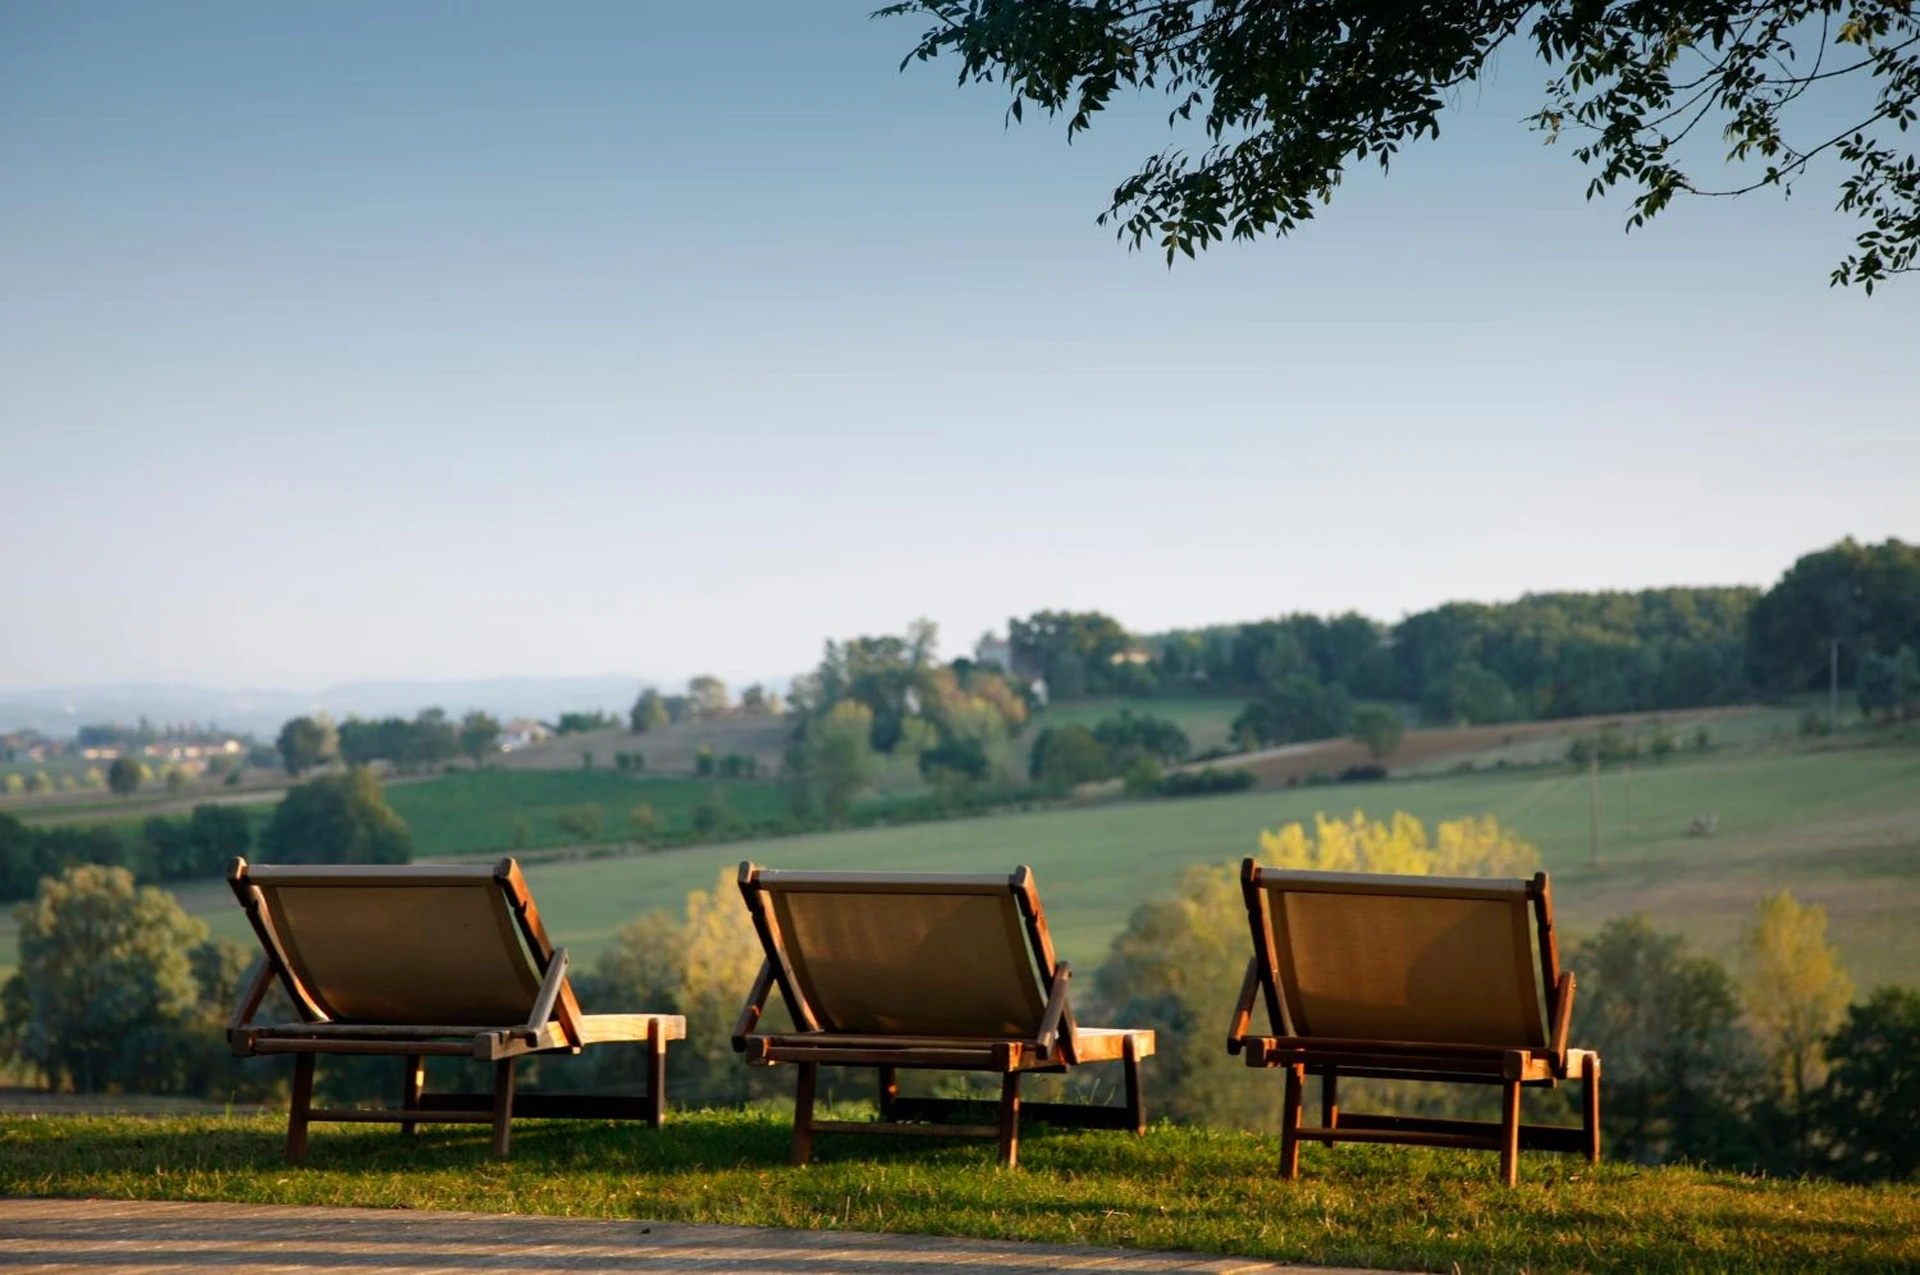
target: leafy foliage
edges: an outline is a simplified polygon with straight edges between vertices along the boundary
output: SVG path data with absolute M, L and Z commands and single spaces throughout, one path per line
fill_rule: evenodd
M 1848 1177 L 1906 1180 L 1920 1175 L 1920 990 L 1882 986 L 1864 1003 L 1851 1006 L 1840 1028 L 1825 1044 L 1830 1070 L 1818 1104 L 1820 1125 L 1832 1144 L 1831 1164 Z
M 1224 769 L 1205 767 L 1199 770 L 1180 771 L 1163 776 L 1157 789 L 1163 797 L 1180 797 L 1214 795 L 1245 791 L 1255 784 L 1255 776 L 1251 771 L 1240 769 Z
M 338 734 L 331 720 L 324 714 L 292 718 L 284 724 L 277 740 L 276 747 L 287 773 L 296 778 L 318 765 L 338 755 Z
M 1438 822 L 1432 841 L 1420 819 L 1399 811 L 1389 821 L 1371 820 L 1358 810 L 1346 821 L 1317 813 L 1311 833 L 1298 821 L 1258 834 L 1261 861 L 1282 869 L 1450 876 L 1519 876 L 1537 871 L 1540 861 L 1537 849 L 1491 815 Z
M 136 792 L 141 785 L 145 768 L 133 757 L 124 755 L 114 759 L 108 770 L 107 781 L 109 789 L 116 796 L 129 796 Z
M 1196 153 L 1169 147 L 1121 182 L 1100 219 L 1135 248 L 1153 243 L 1172 260 L 1215 242 L 1291 232 L 1330 201 L 1349 164 L 1375 160 L 1384 171 L 1405 144 L 1439 135 L 1441 114 L 1453 95 L 1483 77 L 1499 50 L 1523 42 L 1552 71 L 1533 125 L 1551 141 L 1572 132 L 1575 157 L 1593 170 L 1588 199 L 1622 186 L 1634 192 L 1627 226 L 1642 226 L 1682 194 L 1730 196 L 1772 186 L 1787 191 L 1829 152 L 1843 168 L 1838 207 L 1867 223 L 1831 279 L 1866 287 L 1913 268 L 1920 243 L 1920 163 L 1901 140 L 1920 107 L 1920 22 L 1907 0 L 1624 0 L 1616 2 L 1484 0 L 1444 5 L 1374 5 L 1348 0 L 904 0 L 879 12 L 932 18 L 906 61 L 956 57 L 960 82 L 1000 82 L 1010 94 L 1009 118 L 1020 120 L 1029 104 L 1066 119 L 1069 138 L 1086 129 L 1121 90 L 1162 91 L 1172 103 L 1170 128 L 1197 122 L 1206 144 Z M 1696 181 L 1696 140 L 1718 129 L 1731 179 L 1725 188 Z M 1801 141 L 1789 135 L 1789 119 L 1818 122 L 1832 109 L 1851 112 L 1846 127 Z
M 51 1085 L 91 1093 L 115 1089 L 151 1092 L 206 1092 L 210 1076 L 223 1070 L 214 1024 L 223 1017 L 245 956 L 236 945 L 209 941 L 206 923 L 185 914 L 169 894 L 136 884 L 125 868 L 78 864 L 42 881 L 32 902 L 19 908 L 20 967 L 0 992 L 6 1015 L 0 1028 L 0 1053 L 43 1072 Z
M 1800 904 L 1783 889 L 1761 899 L 1745 937 L 1746 957 L 1743 982 L 1748 1014 L 1790 1124 L 1799 1168 L 1809 1163 L 1815 1091 L 1825 1077 L 1824 1041 L 1838 1024 L 1852 996 L 1853 984 L 1840 965 L 1837 950 L 1826 939 L 1827 915 L 1823 906 Z
M 1387 757 L 1397 750 L 1404 737 L 1404 723 L 1398 714 L 1387 708 L 1376 706 L 1364 706 L 1353 710 L 1349 724 L 1353 739 L 1367 749 L 1370 756 L 1377 760 Z
M 1825 689 L 1829 672 L 1829 642 L 1838 641 L 1839 675 L 1843 684 L 1856 685 L 1856 667 L 1867 652 L 1892 655 L 1903 645 L 1920 646 L 1920 546 L 1892 539 L 1877 545 L 1863 545 L 1848 538 L 1828 548 L 1802 556 L 1753 607 L 1749 630 L 1748 656 L 1755 682 L 1776 693 L 1800 689 Z
M 406 824 L 387 803 L 373 774 L 366 767 L 355 767 L 343 774 L 325 776 L 290 788 L 259 839 L 266 860 L 279 863 L 374 864 L 411 862 L 414 844 Z
M 1731 978 L 1715 960 L 1690 952 L 1682 936 L 1656 932 L 1643 916 L 1615 919 L 1569 953 L 1567 965 L 1578 977 L 1572 1036 L 1581 1046 L 1596 1049 L 1603 1059 L 1606 1093 L 1602 1108 L 1603 1136 L 1612 1156 L 1646 1162 L 1680 1158 L 1749 1165 L 1761 1156 L 1748 1115 L 1759 1087 L 1759 1064 L 1752 1040 L 1741 1023 L 1739 998 Z
M 466 750 L 477 761 L 498 743 L 499 726 L 487 713 L 469 713 L 458 728 L 441 708 L 428 708 L 410 721 L 396 716 L 375 720 L 349 718 L 338 726 L 338 756 L 352 767 L 385 760 L 404 773 L 437 765 Z
M 614 944 L 600 955 L 590 974 L 576 980 L 583 1005 L 591 1012 L 666 1012 L 686 1015 L 689 1038 L 672 1048 L 672 1092 L 679 1103 L 735 1104 L 784 1088 L 791 1080 L 783 1070 L 744 1067 L 732 1049 L 729 1032 L 764 956 L 731 873 L 722 871 L 711 889 L 689 891 L 681 917 L 662 911 L 647 913 L 621 929 Z M 640 1051 L 611 1049 L 592 1052 L 582 1083 L 644 1083 Z M 770 1025 L 785 1020 L 777 992 L 769 1007 Z

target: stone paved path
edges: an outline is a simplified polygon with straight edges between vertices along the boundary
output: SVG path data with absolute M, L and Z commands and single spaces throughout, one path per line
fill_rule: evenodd
M 131 1201 L 0 1199 L 0 1267 L 59 1272 L 150 1271 L 218 1268 L 224 1271 L 689 1271 L 923 1273 L 954 1270 L 1152 1272 L 1290 1272 L 1294 1275 L 1333 1275 L 1328 1269 L 1194 1255 L 932 1237 L 438 1212 Z

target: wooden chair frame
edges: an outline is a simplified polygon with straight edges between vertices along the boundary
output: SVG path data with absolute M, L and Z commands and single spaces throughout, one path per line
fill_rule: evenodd
M 816 1133 L 886 1134 L 996 1139 L 999 1163 L 1010 1168 L 1017 1164 L 1020 1123 L 1024 1115 L 1060 1127 L 1146 1131 L 1140 1061 L 1155 1049 L 1152 1031 L 1097 1031 L 1078 1027 L 1069 1004 L 1070 965 L 1056 957 L 1031 868 L 1023 865 L 1010 875 L 858 874 L 771 871 L 743 861 L 738 882 L 766 955 L 732 1033 L 732 1044 L 750 1065 L 796 1064 L 797 1072 L 792 1164 L 807 1164 Z M 1039 1028 L 1031 1038 L 941 1038 L 824 1031 L 795 974 L 779 919 L 765 896 L 782 882 L 804 884 L 839 882 L 864 886 L 915 885 L 933 880 L 965 886 L 1005 888 L 1016 902 L 1045 1003 Z M 1118 1106 L 1071 1103 L 1022 1103 L 1021 1078 L 1030 1073 L 1064 1074 L 1083 1063 L 1116 1060 L 1124 1065 L 1124 1101 Z M 873 1121 L 821 1121 L 813 1115 L 818 1070 L 823 1064 L 877 1069 L 879 1118 Z M 982 1072 L 1001 1076 L 999 1101 L 901 1097 L 896 1085 L 901 1069 Z M 756 1032 L 770 993 L 777 986 L 797 1030 L 770 1034 Z
M 286 1150 L 289 1162 L 304 1159 L 311 1122 L 397 1123 L 405 1136 L 427 1123 L 490 1123 L 494 1156 L 508 1156 L 512 1117 L 643 1121 L 656 1129 L 665 1118 L 667 1045 L 685 1037 L 685 1019 L 678 1015 L 585 1015 L 568 981 L 568 950 L 553 946 L 515 859 L 505 857 L 488 870 L 542 979 L 528 1019 L 518 1026 L 498 1028 L 428 1024 L 398 1025 L 333 1020 L 314 991 L 303 984 L 274 925 L 257 881 L 310 873 L 353 884 L 376 885 L 382 880 L 381 868 L 298 869 L 252 868 L 242 857 L 231 863 L 227 879 L 262 947 L 226 1032 L 235 1056 L 293 1055 L 294 1067 Z M 643 1095 L 516 1093 L 515 1065 L 521 1058 L 542 1054 L 579 1054 L 587 1045 L 625 1040 L 642 1045 L 646 1055 L 647 1092 Z M 392 1055 L 402 1059 L 399 1108 L 314 1108 L 311 1103 L 316 1057 L 323 1056 Z M 424 1060 L 430 1056 L 466 1057 L 495 1064 L 491 1093 L 426 1093 Z M 256 1026 L 252 1021 L 277 980 L 302 1021 Z M 409 878 L 443 875 L 449 880 L 474 880 L 476 870 L 455 865 L 408 867 Z
M 1286 876 L 1244 859 L 1241 880 L 1253 947 L 1226 1040 L 1229 1054 L 1243 1054 L 1249 1067 L 1284 1069 L 1287 1077 L 1282 1114 L 1282 1176 L 1298 1178 L 1300 1142 L 1375 1142 L 1499 1151 L 1504 1184 L 1516 1186 L 1518 1152 L 1535 1149 L 1582 1153 L 1591 1164 L 1600 1159 L 1600 1055 L 1567 1046 L 1576 981 L 1573 973 L 1560 969 L 1549 880 L 1543 871 L 1524 884 L 1536 931 L 1548 1031 L 1545 1049 L 1519 1049 L 1410 1041 L 1348 1040 L 1294 1034 L 1285 1007 L 1267 883 Z M 1501 1119 L 1493 1122 L 1354 1114 L 1340 1111 L 1337 1082 L 1342 1077 L 1500 1085 Z M 1582 1083 L 1582 1125 L 1575 1127 L 1521 1123 L 1521 1093 L 1525 1088 L 1550 1088 L 1574 1079 Z M 1321 1124 L 1301 1126 L 1305 1079 L 1310 1075 L 1321 1078 Z M 1250 1031 L 1256 1000 L 1265 1008 L 1273 1034 L 1259 1037 Z

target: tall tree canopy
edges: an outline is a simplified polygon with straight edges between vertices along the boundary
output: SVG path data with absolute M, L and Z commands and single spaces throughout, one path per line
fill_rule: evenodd
M 879 12 L 932 19 L 905 61 L 957 57 L 960 82 L 1001 82 L 1016 121 L 1028 104 L 1067 118 L 1069 136 L 1084 130 L 1120 89 L 1162 90 L 1174 105 L 1168 122 L 1199 120 L 1205 142 L 1196 153 L 1170 146 L 1121 183 L 1101 219 L 1135 247 L 1156 243 L 1172 258 L 1223 239 L 1290 232 L 1328 200 L 1349 163 L 1374 159 L 1385 169 L 1404 143 L 1438 135 L 1440 113 L 1453 93 L 1479 80 L 1497 51 L 1519 42 L 1542 60 L 1548 78 L 1531 124 L 1551 141 L 1566 133 L 1590 171 L 1589 199 L 1619 186 L 1634 192 L 1628 225 L 1638 227 L 1681 194 L 1712 196 L 1791 187 L 1822 156 L 1838 160 L 1838 208 L 1865 223 L 1831 281 L 1871 288 L 1891 275 L 1920 269 L 1920 167 L 1908 131 L 1920 106 L 1920 18 L 1910 0 L 1476 0 L 1444 4 L 1381 4 L 1360 0 L 904 0 Z M 1726 176 L 1695 179 L 1706 161 Z M 1724 146 L 1716 158 L 1707 139 L 1717 131 Z

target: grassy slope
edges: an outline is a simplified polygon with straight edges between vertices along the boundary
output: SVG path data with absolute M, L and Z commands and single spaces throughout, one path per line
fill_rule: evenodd
M 1103 720 L 1117 716 L 1123 709 L 1172 721 L 1186 731 L 1196 753 L 1229 746 L 1231 721 L 1245 708 L 1245 698 L 1229 697 L 1153 697 L 1147 698 L 1097 697 L 1051 705 L 1035 721 L 1022 742 L 1027 745 L 1041 727 L 1077 724 L 1093 727 Z
M 1554 877 L 1560 914 L 1574 937 L 1625 911 L 1646 910 L 1664 928 L 1683 929 L 1721 958 L 1733 957 L 1740 927 L 1758 895 L 1783 886 L 1829 907 L 1843 956 L 1863 988 L 1882 981 L 1911 980 L 1920 963 L 1920 931 L 1910 921 L 1920 897 L 1920 749 L 1883 749 L 1805 754 L 1711 756 L 1634 769 L 1632 827 L 1625 827 L 1625 778 L 1616 772 L 1602 776 L 1604 832 L 1598 869 L 1586 866 L 1588 795 L 1585 777 L 1562 770 L 1439 777 L 1360 786 L 1266 791 L 1217 798 L 1120 804 L 685 849 L 629 857 L 533 865 L 528 874 L 554 933 L 586 960 L 624 923 L 651 907 L 677 908 L 686 890 L 710 885 L 742 857 L 787 867 L 1000 870 L 1025 861 L 1036 866 L 1062 952 L 1088 973 L 1138 902 L 1167 892 L 1190 863 L 1229 863 L 1256 850 L 1260 828 L 1360 806 L 1379 816 L 1401 808 L 1429 820 L 1492 812 L 1537 842 Z M 243 940 L 244 922 L 222 886 L 209 882 L 179 889 L 183 903 L 213 920 L 216 933 Z M 1716 811 L 1721 833 L 1710 840 L 1683 835 L 1692 815 Z M 538 781 L 636 783 L 621 777 L 552 774 Z M 0 961 L 12 956 L 11 918 L 0 916 Z M 424 800 L 444 780 L 392 793 Z M 626 809 L 606 800 L 610 824 Z
M 414 831 L 417 853 L 423 857 L 462 853 L 509 852 L 514 843 L 516 817 L 528 821 L 533 847 L 564 845 L 578 839 L 561 830 L 558 820 L 568 811 L 592 802 L 602 808 L 605 819 L 601 840 L 628 839 L 628 813 L 641 801 L 655 807 L 662 831 L 683 831 L 691 826 L 694 811 L 718 781 L 724 789 L 728 806 L 738 818 L 752 822 L 778 820 L 786 811 L 780 792 L 772 783 L 735 780 L 699 781 L 628 776 L 613 771 L 458 772 L 427 783 L 389 787 L 387 800 Z
M 1302 1180 L 1288 1185 L 1274 1177 L 1278 1138 L 1156 1127 L 1143 1140 L 1115 1134 L 1041 1134 L 1023 1140 L 1021 1170 L 996 1171 L 983 1145 L 822 1136 L 818 1161 L 804 1170 L 785 1165 L 788 1126 L 783 1115 L 751 1112 L 677 1116 L 661 1131 L 583 1124 L 522 1126 L 511 1163 L 490 1161 L 484 1131 L 435 1129 L 408 1143 L 390 1131 L 321 1126 L 306 1165 L 290 1170 L 280 1159 L 282 1123 L 273 1119 L 48 1118 L 0 1120 L 0 1193 L 450 1209 L 924 1233 L 1173 1249 L 1397 1269 L 1584 1270 L 1912 1269 L 1920 1260 L 1920 1189 L 1751 1179 L 1676 1168 L 1590 1167 L 1565 1157 L 1527 1155 L 1517 1191 L 1496 1186 L 1491 1155 L 1365 1147 L 1305 1148 Z

